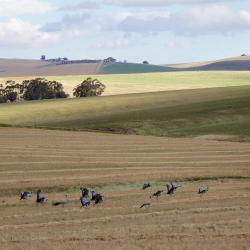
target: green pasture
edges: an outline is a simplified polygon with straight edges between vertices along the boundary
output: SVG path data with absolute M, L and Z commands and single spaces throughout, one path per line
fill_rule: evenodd
M 3 126 L 15 126 L 34 127 L 54 129 L 100 131 L 106 132 L 139 134 L 143 135 L 188 137 L 204 135 L 234 135 L 243 137 L 250 135 L 250 86 L 245 86 L 241 87 L 232 87 L 184 90 L 111 96 L 86 98 L 36 101 L 10 104 L 1 104 L 0 109 L 0 124 Z

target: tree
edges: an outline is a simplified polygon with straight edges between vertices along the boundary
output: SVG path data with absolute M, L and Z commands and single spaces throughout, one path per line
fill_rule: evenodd
M 6 103 L 7 102 L 7 98 L 5 96 L 4 92 L 4 88 L 2 84 L 0 84 L 0 103 Z
M 73 95 L 76 97 L 84 97 L 97 96 L 101 95 L 104 91 L 106 87 L 106 86 L 99 81 L 100 80 L 89 78 L 88 78 L 85 80 L 80 84 L 76 86 L 73 91 Z
M 23 99 L 26 100 L 35 100 L 48 99 L 61 98 L 65 98 L 69 95 L 65 93 L 63 89 L 63 85 L 60 83 L 56 81 L 49 81 L 43 78 L 35 78 L 37 79 L 27 80 L 23 81 L 21 86 L 20 88 L 23 95 Z
M 5 94 L 5 95 L 8 101 L 13 102 L 17 100 L 19 97 L 20 99 L 20 84 L 15 82 L 16 81 L 11 80 L 7 80 L 9 81 L 6 81 L 5 86 L 6 84 L 5 91 L 4 90 Z
M 20 84 L 15 82 L 16 81 L 9 80 L 5 82 L 5 86 L 4 87 L 1 83 L 0 88 L 0 103 L 3 103 L 8 101 L 13 102 L 20 98 Z

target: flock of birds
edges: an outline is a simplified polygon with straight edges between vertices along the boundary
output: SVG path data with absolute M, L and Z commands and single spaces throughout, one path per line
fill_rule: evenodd
M 158 197 L 161 196 L 162 193 L 166 192 L 167 195 L 174 195 L 177 189 L 181 187 L 181 184 L 177 183 L 169 182 L 171 183 L 167 183 L 166 188 L 167 186 L 167 190 L 158 190 L 155 192 L 150 196 L 150 201 L 147 201 L 143 203 L 140 207 L 140 208 L 147 207 L 151 205 L 151 198 L 155 196 L 158 201 Z M 198 190 L 198 194 L 201 195 L 202 195 L 208 192 L 208 187 L 200 187 Z M 151 187 L 151 184 L 149 183 L 145 183 L 142 188 L 144 190 L 145 190 Z
M 88 207 L 93 201 L 93 204 L 98 204 L 103 203 L 104 199 L 103 195 L 96 193 L 93 189 L 91 192 L 91 197 L 89 196 L 90 192 L 87 188 L 80 188 L 81 194 L 80 200 L 81 206 L 82 207 Z M 171 182 L 166 184 L 167 190 L 158 190 L 151 195 L 150 197 L 150 201 L 147 201 L 143 203 L 140 207 L 141 208 L 150 206 L 152 197 L 156 197 L 157 200 L 162 193 L 166 192 L 167 195 L 174 195 L 177 189 L 181 187 L 180 183 L 175 183 Z M 44 193 L 40 190 L 38 190 L 36 194 L 36 200 L 37 204 L 41 204 L 45 203 L 48 199 L 45 197 Z M 63 206 L 69 203 L 68 196 L 66 195 L 64 199 L 56 201 L 55 201 L 51 204 L 54 206 L 59 206 L 59 205 Z M 28 191 L 22 191 L 24 192 L 20 192 L 20 200 L 26 200 L 32 197 L 32 192 Z M 198 195 L 202 195 L 208 192 L 208 187 L 200 187 L 198 190 Z M 151 187 L 152 187 L 150 183 L 144 183 L 142 187 L 143 190 L 145 190 Z
M 90 191 L 86 188 L 80 188 L 81 194 L 80 200 L 81 206 L 82 207 L 87 207 L 91 204 L 91 200 L 94 204 L 97 204 L 102 203 L 104 199 L 102 195 L 98 193 L 97 194 L 94 190 L 92 191 L 91 192 L 91 198 L 89 195 Z M 48 199 L 45 197 L 44 193 L 40 190 L 39 189 L 36 193 L 36 202 L 37 204 L 41 204 L 45 203 Z M 65 195 L 65 198 L 57 201 L 55 201 L 51 204 L 54 206 L 59 206 L 59 205 L 63 206 L 69 203 L 69 200 L 67 195 Z M 24 192 L 20 192 L 20 200 L 26 200 L 32 197 L 32 192 L 28 191 L 22 191 Z

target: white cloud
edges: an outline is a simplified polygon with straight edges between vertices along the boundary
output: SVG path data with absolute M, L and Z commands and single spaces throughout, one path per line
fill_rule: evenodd
M 148 14 L 147 11 L 143 12 L 138 16 L 136 12 L 132 12 L 118 25 L 118 29 L 126 32 L 147 33 L 169 31 L 182 35 L 198 35 L 210 33 L 221 33 L 225 34 L 245 30 L 250 30 L 250 12 L 246 11 L 235 11 L 223 5 L 213 5 L 211 6 L 197 6 L 182 10 L 182 11 L 171 13 L 167 13 L 165 16 L 161 13 L 153 15 Z
M 116 5 L 126 7 L 149 7 L 166 6 L 176 4 L 207 4 L 211 3 L 228 2 L 237 2 L 237 0 L 135 0 L 125 0 L 127 1 L 121 0 L 103 0 L 103 3 L 112 5 Z
M 0 0 L 0 16 L 12 16 L 14 17 L 26 14 L 30 14 L 43 13 L 54 10 L 57 8 L 52 4 L 51 3 L 39 0 Z
M 100 1 L 94 1 L 89 0 L 85 1 L 82 1 L 78 3 L 73 3 L 62 6 L 64 7 L 59 8 L 59 10 L 66 11 L 71 11 L 88 10 L 92 10 L 99 9 L 101 5 Z
M 106 39 L 96 42 L 97 43 L 92 46 L 95 49 L 124 49 L 124 47 L 129 47 L 127 46 L 131 45 L 131 40 L 129 36 L 124 35 L 124 36 L 119 37 L 119 36 L 112 37 L 111 39 L 105 40 Z
M 91 18 L 92 17 L 88 14 L 82 14 L 80 15 L 67 15 L 62 18 L 59 22 L 54 22 L 45 24 L 41 29 L 42 31 L 55 32 L 66 30 L 72 30 L 80 28 L 80 27 L 85 28 L 86 26 L 86 25 Z
M 170 48 L 174 48 L 178 47 L 178 44 L 174 41 L 170 41 L 172 40 L 168 41 L 166 44 L 166 47 Z
M 29 22 L 25 22 L 20 19 L 13 18 L 5 22 L 0 22 L 0 46 L 4 47 L 13 48 L 28 48 L 35 47 L 44 46 L 48 44 L 51 44 L 59 40 L 59 35 L 54 33 L 42 32 L 40 31 L 38 26 L 30 24 Z

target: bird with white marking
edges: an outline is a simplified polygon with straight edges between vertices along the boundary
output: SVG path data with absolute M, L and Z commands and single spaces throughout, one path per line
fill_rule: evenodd
M 26 200 L 32 196 L 32 192 L 28 191 L 22 191 L 24 192 L 20 192 L 20 200 Z

